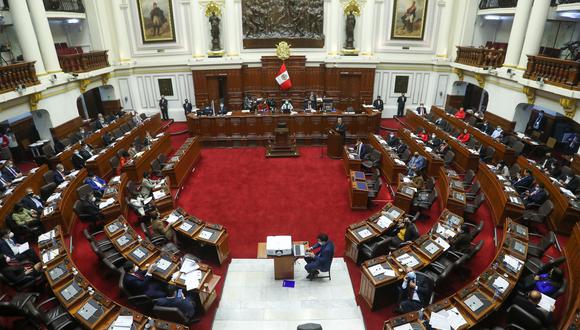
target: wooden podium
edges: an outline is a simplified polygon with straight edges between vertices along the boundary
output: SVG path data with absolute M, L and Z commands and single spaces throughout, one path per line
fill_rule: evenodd
M 328 134 L 327 147 L 327 154 L 329 158 L 336 159 L 340 159 L 342 156 L 342 152 L 343 140 L 341 135 L 336 131 L 332 129 L 330 129 Z
M 258 242 L 257 257 L 259 259 L 266 259 L 266 258 L 274 260 L 274 276 L 275 280 L 294 279 L 294 264 L 297 258 L 293 255 L 279 256 L 268 256 L 266 249 L 266 242 Z M 303 244 L 307 250 L 310 245 L 305 241 L 296 241 L 292 244 Z
M 289 130 L 286 122 L 279 122 L 277 127 L 274 131 L 275 135 L 274 140 L 270 140 L 267 148 L 266 157 L 298 157 L 299 155 L 296 146 L 296 142 L 295 138 L 289 136 Z

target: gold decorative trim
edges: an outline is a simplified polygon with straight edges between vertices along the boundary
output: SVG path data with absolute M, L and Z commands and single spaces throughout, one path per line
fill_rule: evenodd
M 536 93 L 535 95 L 535 89 L 528 86 L 524 86 L 522 89 L 522 91 L 526 96 L 529 104 L 533 105 L 535 102 Z
M 511 68 L 515 68 L 517 69 L 518 67 L 516 65 L 504 64 L 503 63 L 502 67 Z
M 485 84 L 485 76 L 479 73 L 475 73 L 474 77 L 477 81 L 479 86 L 482 88 L 484 88 Z
M 107 85 L 109 80 L 110 80 L 111 76 L 111 73 L 107 73 L 102 75 L 101 76 L 101 81 L 103 85 Z
M 560 98 L 559 102 L 563 109 L 567 118 L 574 118 L 576 111 L 576 99 L 571 98 L 567 97 L 560 97 Z
M 459 80 L 462 81 L 464 80 L 464 76 L 465 74 L 463 70 L 458 68 L 453 68 L 452 71 L 454 73 L 457 75 Z
M 282 41 L 277 44 L 276 45 L 276 55 L 280 60 L 284 61 L 291 57 L 291 45 L 289 44 L 285 41 Z
M 47 74 L 54 74 L 61 73 L 64 71 L 60 70 L 55 70 L 53 71 L 47 71 Z
M 212 16 L 214 14 L 219 17 L 221 17 L 221 8 L 219 4 L 214 1 L 210 1 L 206 6 L 205 12 L 205 16 L 208 17 Z
M 343 6 L 344 15 L 348 15 L 351 11 L 355 16 L 360 16 L 361 13 L 360 6 L 357 0 L 350 0 Z
M 89 79 L 82 79 L 80 80 L 79 81 L 79 89 L 81 93 L 85 93 L 89 84 L 91 83 L 91 80 Z
M 38 110 L 38 105 L 39 101 L 43 98 L 41 93 L 39 92 L 28 95 L 30 96 L 29 97 L 29 101 L 30 109 L 33 111 Z

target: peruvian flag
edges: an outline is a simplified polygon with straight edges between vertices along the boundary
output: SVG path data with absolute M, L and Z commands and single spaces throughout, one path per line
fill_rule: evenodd
M 275 79 L 276 81 L 279 85 L 281 90 L 287 90 L 293 87 L 288 73 L 286 68 L 285 63 L 283 63 L 280 68 L 278 73 Z

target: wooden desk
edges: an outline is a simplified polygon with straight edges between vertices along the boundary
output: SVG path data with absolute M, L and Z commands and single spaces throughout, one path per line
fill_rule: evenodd
M 41 187 L 44 183 L 43 174 L 47 172 L 48 168 L 45 164 L 28 172 L 25 178 L 5 192 L 3 197 L 0 201 L 0 228 L 5 228 L 6 226 L 5 221 L 7 216 L 11 214 L 14 208 L 14 205 L 18 203 L 26 194 L 26 188 L 32 188 L 35 193 L 39 192 Z
M 449 146 L 455 153 L 454 163 L 464 171 L 471 170 L 477 171 L 479 162 L 479 154 L 476 150 L 471 150 L 465 145 L 453 138 L 446 132 L 442 130 L 422 116 L 420 116 L 413 111 L 408 110 L 406 116 L 406 123 L 413 127 L 423 127 L 429 135 L 434 133 L 439 139 L 447 141 Z
M 104 217 L 105 223 L 108 223 L 122 215 L 127 219 L 128 210 L 128 206 L 125 200 L 125 196 L 128 179 L 127 175 L 124 173 L 120 176 L 114 177 L 108 182 L 107 189 L 101 200 L 105 200 L 111 198 L 115 199 L 114 203 L 103 209 L 100 210 Z
M 439 180 L 437 180 L 437 185 L 439 189 L 441 203 L 443 208 L 445 208 L 454 213 L 463 215 L 466 207 L 466 195 L 462 183 L 454 178 L 455 173 L 443 167 L 440 170 Z
M 382 174 L 390 185 L 392 185 L 396 183 L 400 174 L 404 174 L 408 170 L 405 163 L 401 161 L 395 151 L 390 149 L 386 144 L 384 140 L 381 136 L 374 134 L 369 134 L 368 139 L 370 144 L 381 153 L 381 163 L 380 169 Z
M 438 177 L 439 173 L 439 168 L 444 166 L 444 162 L 442 158 L 432 152 L 428 152 L 425 148 L 425 146 L 423 143 L 419 143 L 417 139 L 413 137 L 408 129 L 403 128 L 399 128 L 398 132 L 398 136 L 402 142 L 406 144 L 412 152 L 417 152 L 424 157 L 427 163 L 425 170 L 428 176 Z
M 411 184 L 405 181 L 405 174 L 399 173 L 398 177 L 397 186 L 397 190 L 395 194 L 394 204 L 399 207 L 406 212 L 410 212 L 411 207 L 416 191 L 417 190 L 409 185 Z
M 166 166 L 162 170 L 164 175 L 170 178 L 171 184 L 171 188 L 180 188 L 183 184 L 186 178 L 188 178 L 193 168 L 198 162 L 201 157 L 201 143 L 199 137 L 193 137 L 187 139 L 181 147 L 174 154 L 171 159 L 169 159 Z
M 355 154 L 351 154 L 348 149 L 348 146 L 343 146 L 342 155 L 343 163 L 346 175 L 349 175 L 350 171 L 360 171 L 361 169 L 361 159 Z
M 504 178 L 500 179 L 489 167 L 486 163 L 481 162 L 477 174 L 477 178 L 485 195 L 491 210 L 492 217 L 496 226 L 503 226 L 505 219 L 509 217 L 516 219 L 522 216 L 525 209 L 523 202 L 511 185 L 510 181 Z
M 460 130 L 467 129 L 470 134 L 482 144 L 495 149 L 493 160 L 496 163 L 503 159 L 509 166 L 515 162 L 515 152 L 512 148 L 505 145 L 500 142 L 495 140 L 488 135 L 482 132 L 476 128 L 457 118 L 448 114 L 442 109 L 432 105 L 431 113 L 436 116 L 444 119 L 456 128 Z
M 368 194 L 369 190 L 366 181 L 358 180 L 353 180 L 353 171 L 351 171 L 351 175 L 349 177 L 349 198 L 351 209 L 367 209 L 368 198 Z M 357 173 L 362 173 L 361 171 Z
M 365 221 L 364 221 L 348 226 L 346 230 L 345 237 L 346 241 L 345 248 L 345 255 L 358 264 L 359 262 L 359 251 L 360 245 L 373 239 L 374 238 L 379 236 L 379 232 L 374 229 L 375 228 Z
M 198 117 L 194 114 L 188 114 L 187 120 L 190 133 L 194 136 L 199 136 L 203 144 L 207 146 L 215 146 L 228 147 L 254 145 L 266 145 L 268 141 L 274 134 L 274 130 L 280 122 L 287 122 L 290 134 L 295 136 L 298 144 L 302 145 L 319 144 L 327 140 L 328 131 L 336 126 L 337 118 L 341 117 L 347 128 L 347 138 L 352 140 L 358 138 L 364 139 L 370 132 L 377 132 L 380 126 L 381 112 L 368 111 L 362 114 L 331 113 L 327 114 L 319 113 L 299 113 L 294 115 L 282 114 L 266 114 L 262 115 L 235 113 L 230 116 L 209 117 L 205 116 Z
M 168 154 L 171 150 L 171 143 L 169 134 L 163 134 L 155 138 L 149 148 L 123 166 L 122 171 L 127 174 L 128 178 L 131 180 L 140 182 L 143 177 L 143 172 L 151 172 L 151 162 L 158 157 L 159 154 Z
M 554 205 L 554 209 L 548 218 L 549 222 L 550 228 L 560 234 L 570 235 L 574 226 L 580 219 L 580 201 L 576 199 L 573 199 L 563 194 L 560 190 L 559 183 L 551 181 L 550 177 L 530 162 L 525 157 L 519 156 L 517 162 L 522 169 L 530 169 L 536 181 L 543 184 L 545 188 L 550 194 L 550 199 Z
M 84 184 L 84 181 L 87 176 L 87 173 L 85 169 L 81 169 L 72 180 L 71 178 L 67 186 L 60 191 L 55 192 L 54 194 L 60 194 L 61 197 L 51 205 L 47 204 L 41 217 L 41 221 L 45 230 L 49 230 L 59 225 L 62 229 L 65 235 L 69 235 L 76 217 L 74 210 L 74 203 L 79 199 L 77 193 L 77 188 Z
M 274 276 L 275 280 L 294 279 L 294 263 L 297 258 L 293 254 L 282 256 L 268 256 L 266 249 L 266 242 L 259 242 L 257 250 L 257 259 L 273 259 L 274 265 Z M 306 249 L 308 246 L 308 242 L 304 241 L 297 241 L 292 244 L 304 244 Z

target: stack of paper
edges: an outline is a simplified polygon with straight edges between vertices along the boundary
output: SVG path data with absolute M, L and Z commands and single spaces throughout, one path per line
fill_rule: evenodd
M 446 241 L 443 239 L 439 237 L 437 237 L 436 239 L 435 237 L 435 242 L 439 245 L 446 251 L 450 246 L 450 244 Z
M 540 302 L 539 301 L 538 306 L 546 311 L 550 312 L 553 310 L 556 300 L 546 295 L 541 293 L 541 297 L 542 295 Z
M 169 224 L 173 224 L 174 223 L 181 218 L 181 215 L 173 213 L 171 213 L 165 221 Z
M 61 190 L 65 188 L 66 188 L 69 183 L 69 181 L 63 181 L 62 183 L 57 186 L 57 189 Z
M 102 209 L 106 208 L 111 205 L 115 203 L 115 199 L 114 198 L 110 198 L 103 201 L 99 204 L 99 208 Z
M 133 322 L 133 316 L 131 315 L 126 316 L 122 315 L 119 315 L 115 321 L 113 323 L 111 327 L 111 330 L 129 330 L 132 328 Z
M 39 243 L 45 241 L 49 240 L 55 237 L 55 233 L 56 233 L 54 229 L 50 231 L 42 234 L 38 236 L 38 241 Z
M 165 195 L 166 197 L 166 195 L 165 191 L 161 190 L 157 190 L 159 191 L 154 191 L 153 194 L 153 198 L 156 200 L 163 198 Z
M 119 184 L 120 182 L 120 176 L 116 176 L 114 177 L 109 181 L 111 185 L 112 184 Z
M 49 262 L 59 255 L 59 249 L 57 248 L 50 250 L 42 254 L 42 259 L 43 263 L 47 263 Z
M 47 204 L 51 204 L 56 200 L 60 198 L 61 194 L 59 193 L 53 193 L 47 200 Z
M 378 219 L 377 224 L 378 226 L 384 229 L 389 227 L 393 222 L 392 220 L 387 217 L 383 215 Z
M 432 328 L 435 329 L 449 330 L 451 329 L 450 324 L 447 318 L 448 314 L 447 311 L 443 310 L 443 311 L 436 312 L 432 312 L 430 316 L 429 323 Z
M 370 236 L 372 234 L 369 230 L 365 228 L 365 229 L 358 231 L 358 235 L 363 239 L 365 239 L 365 238 Z
M 414 257 L 406 253 L 396 258 L 400 263 L 411 268 L 419 264 L 419 261 Z
M 502 277 L 503 276 L 498 276 L 491 285 L 501 293 L 505 292 L 509 285 L 509 282 Z
M 456 307 L 452 308 L 447 310 L 447 320 L 449 323 L 452 329 L 458 329 L 464 325 L 468 324 L 462 315 Z
M 202 273 L 200 269 L 199 271 L 199 266 L 195 260 L 190 259 L 186 258 L 183 262 L 179 272 L 173 275 L 173 279 L 176 280 L 179 274 L 179 279 L 184 281 L 186 286 L 186 290 L 189 291 L 198 288 L 200 284 L 202 277 Z

